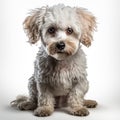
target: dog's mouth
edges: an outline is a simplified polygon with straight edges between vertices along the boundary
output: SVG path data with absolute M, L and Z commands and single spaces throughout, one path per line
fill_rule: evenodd
M 63 54 L 63 52 L 56 52 L 59 54 Z
M 56 55 L 54 54 L 62 55 L 69 56 L 73 54 L 73 51 L 69 50 L 64 50 L 52 49 L 50 52 L 51 55 Z
M 55 53 L 62 54 L 66 52 L 63 51 L 58 51 Z

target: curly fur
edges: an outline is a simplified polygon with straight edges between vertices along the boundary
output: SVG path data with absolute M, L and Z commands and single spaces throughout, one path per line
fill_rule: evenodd
M 86 64 L 86 57 L 81 47 L 80 43 L 82 43 L 86 46 L 90 46 L 92 39 L 92 33 L 96 26 L 95 17 L 89 12 L 85 9 L 81 8 L 72 8 L 68 6 L 61 5 L 57 5 L 52 7 L 44 7 L 35 10 L 25 19 L 24 24 L 24 28 L 26 31 L 29 38 L 29 42 L 33 44 L 37 42 L 40 38 L 42 42 L 41 48 L 40 46 L 34 65 L 34 72 L 32 76 L 29 80 L 28 86 L 29 92 L 29 98 L 23 97 L 18 97 L 14 102 L 13 100 L 12 105 L 16 105 L 19 109 L 24 110 L 34 110 L 34 115 L 39 116 L 46 116 L 51 115 L 56 107 L 64 107 L 69 106 L 68 112 L 74 115 L 85 116 L 89 114 L 89 111 L 84 107 L 94 107 L 97 105 L 96 101 L 88 100 L 84 100 L 84 96 L 88 90 L 89 86 L 87 79 Z M 56 48 L 56 44 L 61 41 L 65 43 L 65 49 L 59 52 Z M 47 32 L 48 28 L 52 26 L 56 28 L 56 32 L 53 36 Z M 74 32 L 70 35 L 66 34 L 66 27 L 72 27 Z

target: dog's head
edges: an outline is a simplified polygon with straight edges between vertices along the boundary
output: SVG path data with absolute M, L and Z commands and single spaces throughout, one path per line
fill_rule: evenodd
M 48 55 L 49 55 L 57 59 L 58 60 L 62 60 L 69 56 L 74 55 L 77 51 L 79 49 L 80 43 L 81 43 L 88 47 L 91 45 L 92 38 L 92 34 L 95 29 L 96 25 L 95 17 L 89 12 L 86 9 L 82 8 L 78 8 L 74 7 L 74 8 L 62 5 L 55 5 L 57 6 L 49 7 L 43 7 L 39 9 L 33 10 L 30 15 L 30 16 L 27 17 L 24 22 L 24 28 L 27 32 L 27 34 L 29 38 L 29 42 L 33 44 L 37 42 L 39 40 L 41 40 Z

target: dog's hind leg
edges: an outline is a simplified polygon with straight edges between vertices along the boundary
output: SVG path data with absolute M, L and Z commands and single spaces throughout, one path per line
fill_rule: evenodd
M 84 100 L 84 106 L 86 106 L 88 108 L 95 108 L 97 106 L 97 102 L 94 100 Z
M 12 101 L 11 104 L 12 106 L 16 106 L 18 109 L 23 110 L 34 110 L 37 106 L 37 94 L 36 83 L 33 75 L 29 80 L 28 86 L 29 92 L 29 97 L 23 96 L 19 96 L 15 99 L 17 100 Z
M 20 103 L 28 100 L 28 97 L 23 95 L 18 95 L 15 100 L 10 103 L 11 106 L 14 107 L 18 107 L 16 106 Z

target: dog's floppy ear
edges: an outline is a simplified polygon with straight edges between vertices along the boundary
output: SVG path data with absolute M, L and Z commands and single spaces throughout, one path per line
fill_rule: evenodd
M 91 13 L 85 9 L 83 8 L 76 8 L 76 12 L 78 17 L 78 19 L 80 23 L 82 32 L 81 34 L 81 38 L 80 39 L 81 43 L 88 47 L 90 46 L 93 39 L 92 33 L 96 30 L 96 18 L 91 14 L 93 13 Z
M 43 8 L 36 9 L 31 11 L 29 16 L 27 17 L 23 23 L 24 29 L 26 33 L 29 38 L 29 42 L 32 44 L 36 43 L 40 38 L 40 30 L 41 26 L 43 23 L 43 21 L 44 15 L 46 11 L 46 7 L 41 7 Z

